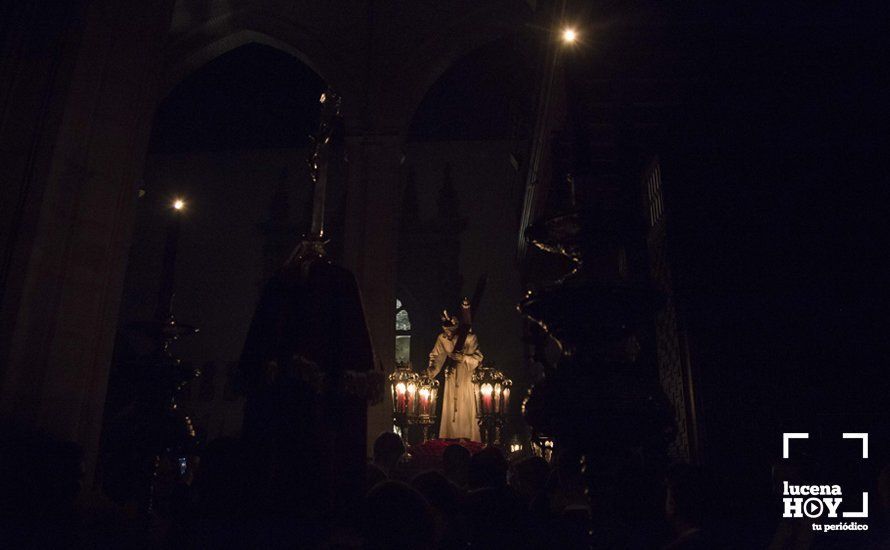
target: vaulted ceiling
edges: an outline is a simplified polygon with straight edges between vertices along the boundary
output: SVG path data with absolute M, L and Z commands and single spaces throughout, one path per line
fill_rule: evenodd
M 521 0 L 491 0 L 487 1 L 451 0 L 436 2 L 387 2 L 336 0 L 326 2 L 261 0 L 237 1 L 179 0 L 175 7 L 166 55 L 165 86 L 168 91 L 186 76 L 225 52 L 251 42 L 269 45 L 296 56 L 317 73 L 344 97 L 344 113 L 348 124 L 358 128 L 402 132 L 427 91 L 456 60 L 484 44 L 515 31 L 531 20 L 533 13 L 529 3 Z

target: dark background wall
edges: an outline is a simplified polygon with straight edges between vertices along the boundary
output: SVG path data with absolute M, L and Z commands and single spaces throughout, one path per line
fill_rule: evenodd
M 682 297 L 701 389 L 704 438 L 708 463 L 723 471 L 747 506 L 766 510 L 770 496 L 768 465 L 777 460 L 782 431 L 810 432 L 815 440 L 810 457 L 833 475 L 845 476 L 850 466 L 833 464 L 846 455 L 839 435 L 846 430 L 872 432 L 874 467 L 886 461 L 888 416 L 882 403 L 888 390 L 882 336 L 886 271 L 879 257 L 887 244 L 886 219 L 880 213 L 886 192 L 875 114 L 888 112 L 876 84 L 886 71 L 879 59 L 881 36 L 868 6 L 803 6 L 793 3 L 770 8 L 743 10 L 726 4 L 707 13 L 708 24 L 694 34 L 705 46 L 698 81 L 677 114 L 664 146 L 664 184 L 677 291 Z

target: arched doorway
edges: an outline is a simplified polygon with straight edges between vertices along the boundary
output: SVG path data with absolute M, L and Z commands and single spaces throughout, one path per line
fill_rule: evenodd
M 173 343 L 174 355 L 203 372 L 184 392 L 180 401 L 203 441 L 240 434 L 243 403 L 235 389 L 234 371 L 256 304 L 261 283 L 283 262 L 311 221 L 312 189 L 308 166 L 310 135 L 318 129 L 319 97 L 326 83 L 311 69 L 290 54 L 262 44 L 248 43 L 217 57 L 185 78 L 161 102 L 156 114 L 143 177 L 140 183 L 107 400 L 104 441 L 127 435 L 108 430 L 136 397 L 140 375 L 131 368 L 142 354 L 139 322 L 158 319 L 159 296 L 164 280 L 165 247 L 169 247 L 171 224 L 177 224 L 173 303 L 177 322 L 197 326 L 201 331 Z M 329 193 L 338 197 L 337 178 L 332 178 Z M 172 207 L 179 200 L 181 209 Z

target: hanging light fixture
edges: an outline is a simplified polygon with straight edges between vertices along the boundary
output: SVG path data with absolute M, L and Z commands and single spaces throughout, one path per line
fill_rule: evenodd
M 578 34 L 576 30 L 570 27 L 563 28 L 561 35 L 562 41 L 566 44 L 571 44 L 575 43 L 578 38 Z

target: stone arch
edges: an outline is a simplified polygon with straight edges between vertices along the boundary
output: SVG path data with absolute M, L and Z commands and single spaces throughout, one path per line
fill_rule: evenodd
M 527 3 L 518 4 L 508 2 L 493 5 L 487 4 L 469 12 L 462 17 L 456 19 L 448 26 L 415 49 L 414 53 L 405 65 L 405 73 L 412 76 L 404 80 L 410 85 L 403 94 L 404 109 L 398 116 L 402 127 L 407 128 L 414 115 L 427 93 L 444 74 L 462 59 L 473 52 L 503 37 L 514 33 L 530 21 L 533 15 Z
M 219 56 L 249 43 L 257 43 L 269 46 L 290 54 L 313 70 L 327 83 L 342 95 L 357 93 L 349 84 L 351 80 L 344 70 L 345 64 L 330 52 L 320 36 L 308 28 L 299 26 L 272 13 L 256 9 L 244 9 L 215 17 L 195 27 L 176 39 L 168 50 L 165 60 L 165 69 L 162 81 L 161 97 L 165 96 L 180 82 L 193 72 Z

